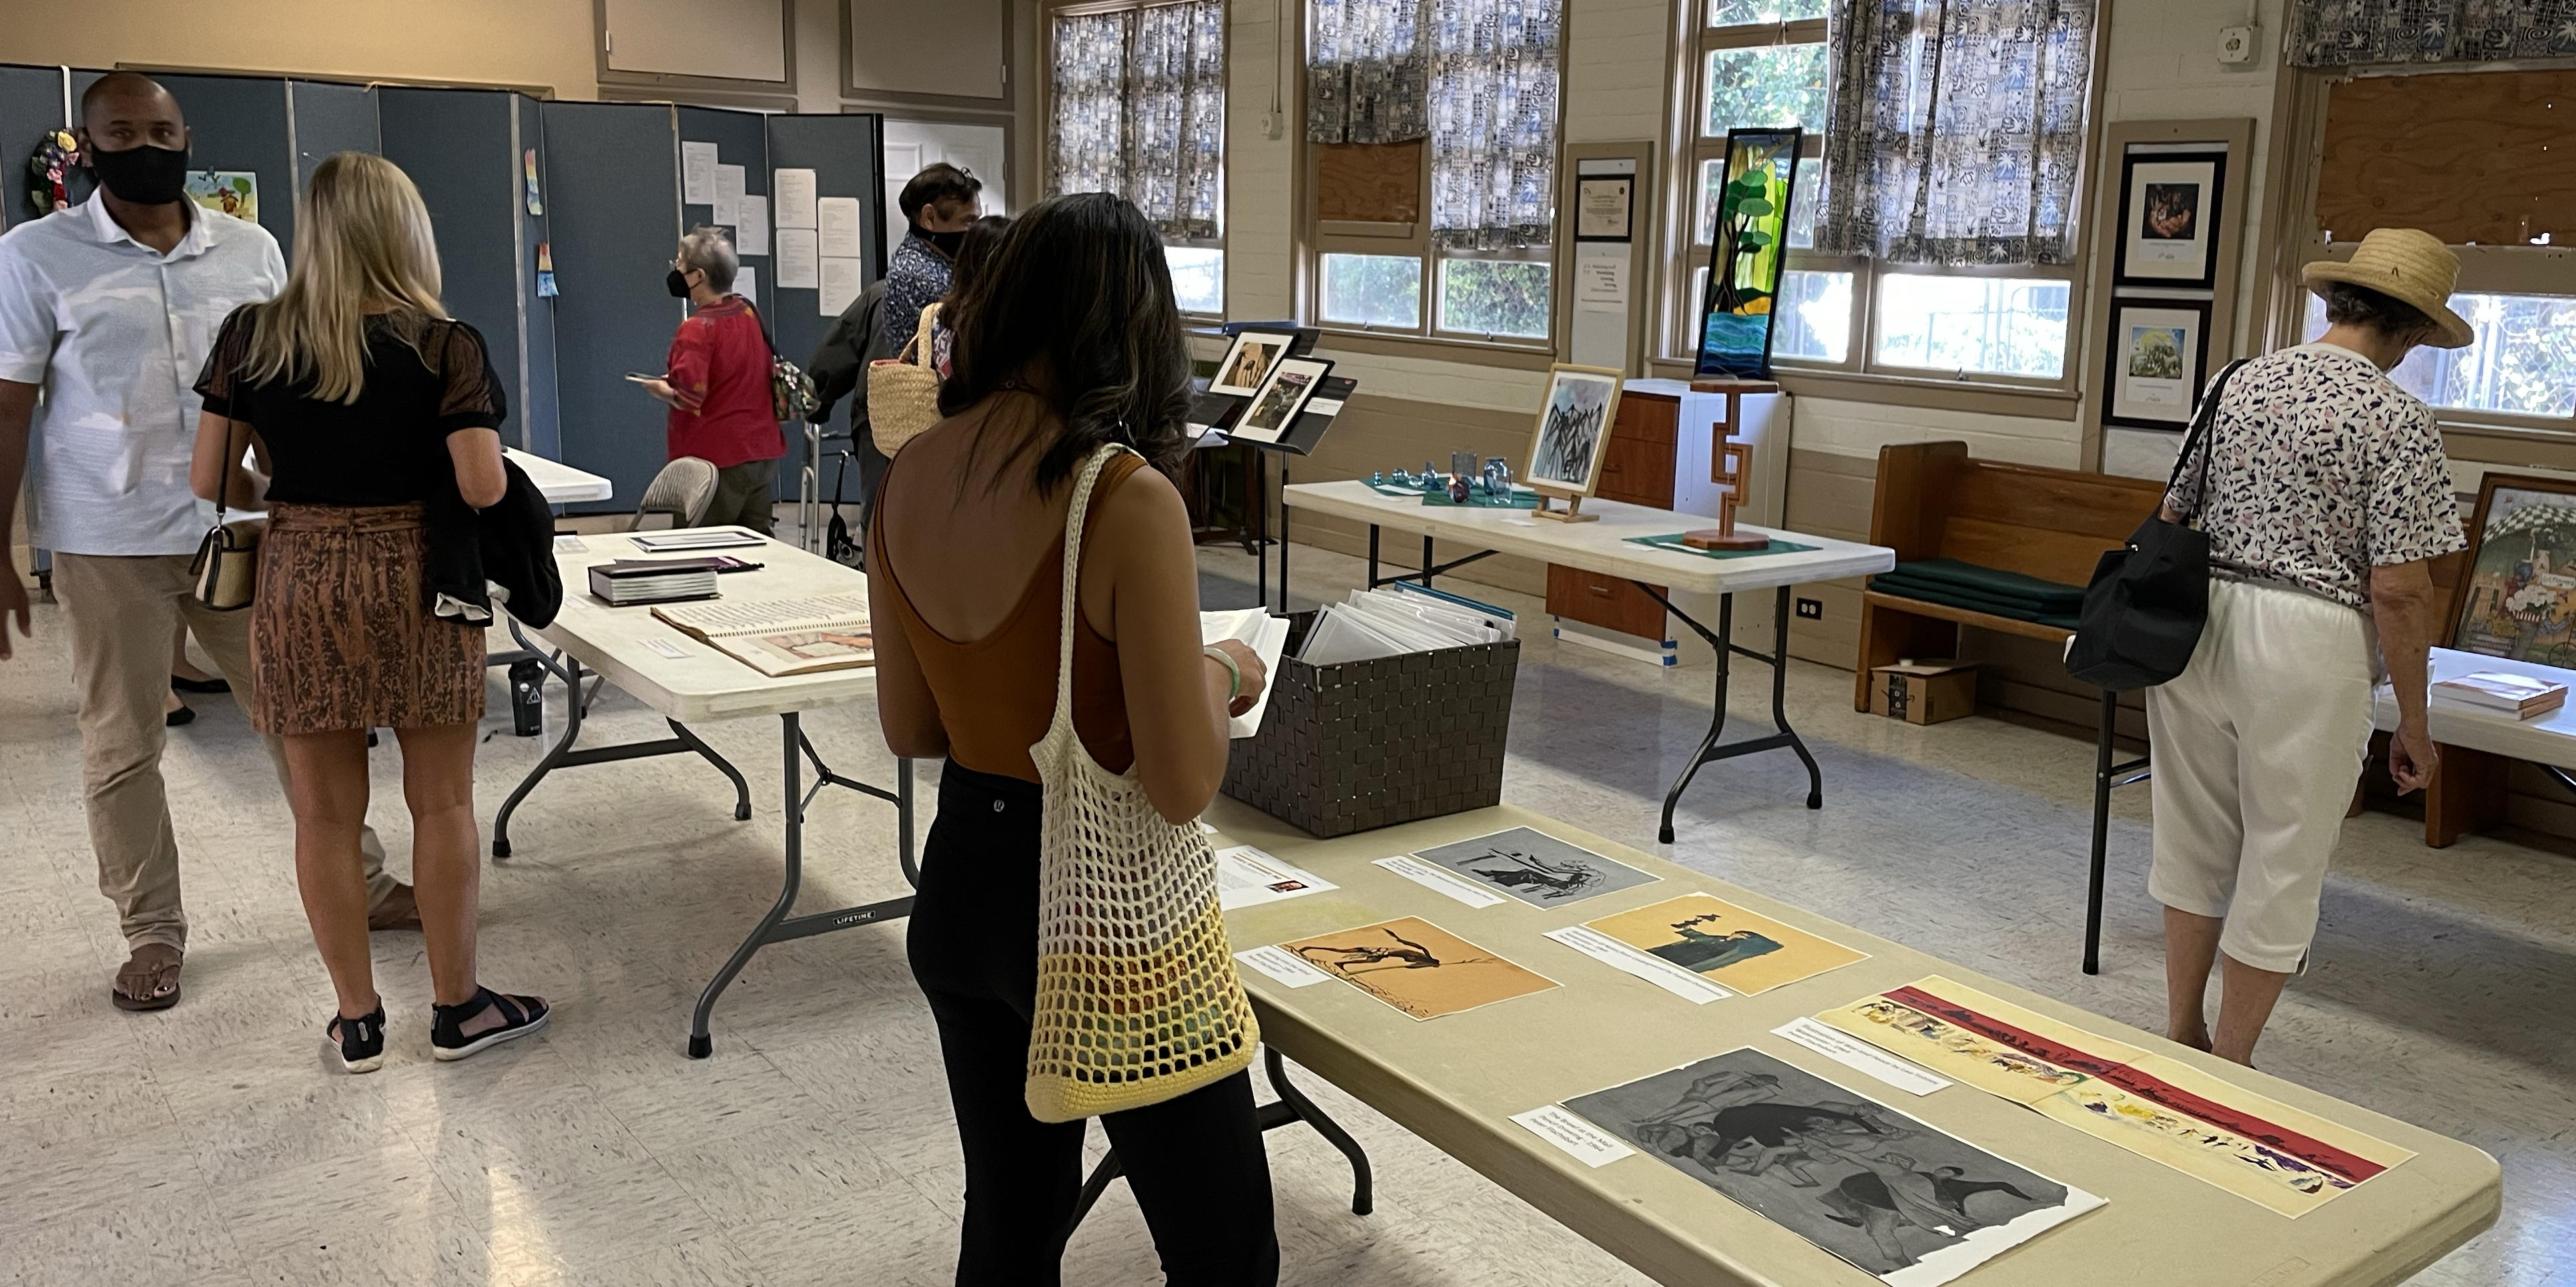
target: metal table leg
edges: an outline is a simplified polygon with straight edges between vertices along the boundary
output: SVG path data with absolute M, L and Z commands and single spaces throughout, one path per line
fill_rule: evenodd
M 1679 798 L 1702 765 L 1743 755 L 1784 748 L 1792 750 L 1805 765 L 1811 783 L 1805 806 L 1815 810 L 1822 807 L 1821 774 L 1818 764 L 1789 723 L 1785 710 L 1785 682 L 1791 587 L 1779 586 L 1776 597 L 1774 650 L 1769 654 L 1732 643 L 1732 593 L 1719 595 L 1719 625 L 1715 633 L 1675 606 L 1662 592 L 1643 582 L 1631 582 L 1710 644 L 1715 657 L 1714 702 L 1710 728 L 1665 797 L 1659 827 L 1659 841 L 1669 844 L 1674 840 L 1673 815 Z M 1769 664 L 1773 670 L 1772 711 L 1775 733 L 1719 745 L 1726 720 L 1732 655 L 1739 655 Z
M 899 863 L 908 883 L 918 886 L 918 869 L 914 844 L 913 761 L 897 758 L 898 784 L 893 792 L 839 775 L 825 764 L 802 732 L 799 713 L 782 713 L 784 823 L 783 878 L 779 896 L 701 994 L 694 1010 L 686 1053 L 693 1059 L 711 1055 L 710 1017 L 717 1000 L 761 946 L 909 916 L 916 899 L 911 895 L 830 911 L 789 916 L 801 888 L 802 844 L 805 811 L 825 786 L 837 786 L 894 803 L 899 811 Z M 812 761 L 817 779 L 809 790 L 801 782 L 802 761 Z
M 1365 1217 L 1373 1212 L 1373 1178 L 1371 1165 L 1361 1145 L 1287 1079 L 1281 1054 L 1274 1048 L 1264 1047 L 1264 1070 L 1279 1099 L 1256 1109 L 1257 1128 L 1264 1133 L 1301 1121 L 1306 1122 L 1346 1157 L 1354 1170 L 1352 1213 Z M 1066 1231 L 1067 1239 L 1077 1229 L 1112 1181 L 1124 1174 L 1123 1165 L 1114 1148 L 1102 1158 L 1085 1181 Z

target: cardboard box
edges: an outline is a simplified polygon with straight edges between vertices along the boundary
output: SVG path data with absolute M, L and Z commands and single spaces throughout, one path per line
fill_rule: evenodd
M 1921 659 L 1872 669 L 1871 712 L 1921 725 L 1942 722 L 1976 713 L 1976 663 L 1964 663 L 1949 659 Z

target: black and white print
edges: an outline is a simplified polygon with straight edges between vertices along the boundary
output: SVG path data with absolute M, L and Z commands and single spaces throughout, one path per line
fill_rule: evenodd
M 1591 493 L 1622 381 L 1616 372 L 1560 366 L 1552 370 L 1525 479 L 1584 495 Z
M 1552 907 L 1652 882 L 1657 877 L 1525 826 L 1419 852 L 1414 856 L 1533 906 Z
M 2020 1166 L 1863 1095 L 1748 1047 L 1567 1101 L 1564 1108 L 1893 1287 L 1936 1287 L 2103 1202 Z

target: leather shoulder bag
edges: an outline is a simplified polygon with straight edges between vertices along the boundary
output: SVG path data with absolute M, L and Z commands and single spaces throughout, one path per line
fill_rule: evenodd
M 226 479 L 219 492 L 217 521 L 204 536 L 190 566 L 195 600 L 214 611 L 234 611 L 249 607 L 255 600 L 260 539 L 266 522 L 263 515 L 227 522 L 228 510 L 222 498 L 231 490 L 231 471 L 239 465 L 240 453 L 231 449 L 230 425 L 227 421 Z

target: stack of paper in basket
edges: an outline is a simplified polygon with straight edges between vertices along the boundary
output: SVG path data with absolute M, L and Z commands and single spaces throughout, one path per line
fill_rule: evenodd
M 2559 708 L 2567 701 L 2569 686 L 2520 674 L 2498 671 L 2480 671 L 2432 684 L 2431 695 L 2436 702 L 2456 707 L 2503 712 L 2525 721 Z

